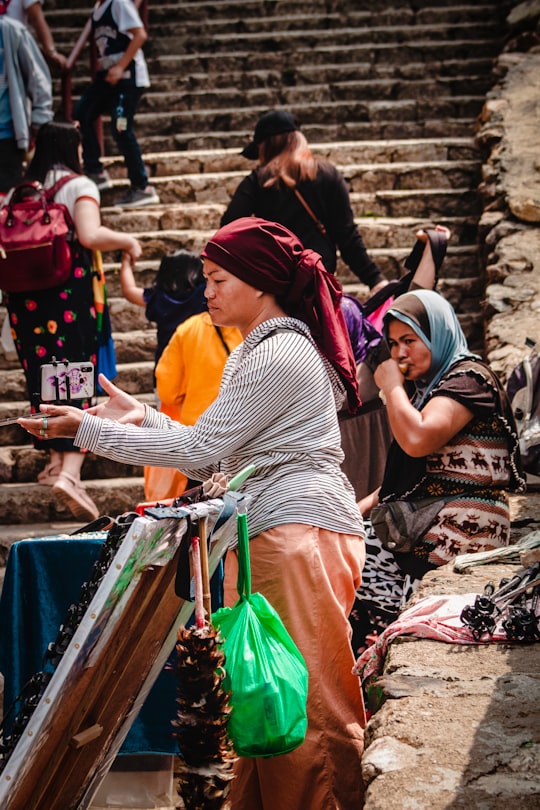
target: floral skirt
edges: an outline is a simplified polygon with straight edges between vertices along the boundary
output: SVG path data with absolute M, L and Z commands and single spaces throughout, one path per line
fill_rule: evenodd
M 73 267 L 69 281 L 63 286 L 32 292 L 13 293 L 6 296 L 6 305 L 8 310 L 13 338 L 19 359 L 25 375 L 32 413 L 38 411 L 41 401 L 41 366 L 54 360 L 75 362 L 86 361 L 96 363 L 98 343 L 97 322 L 92 283 L 93 270 L 91 253 L 83 249 L 75 249 Z M 79 451 L 70 439 L 41 440 L 34 438 L 35 449 L 54 449 L 60 452 Z M 87 408 L 90 403 L 83 400 L 76 403 L 78 407 Z

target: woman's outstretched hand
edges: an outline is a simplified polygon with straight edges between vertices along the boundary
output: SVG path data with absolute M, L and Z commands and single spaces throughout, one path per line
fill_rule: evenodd
M 22 417 L 16 421 L 22 427 L 31 434 L 41 439 L 70 438 L 75 437 L 85 412 L 103 419 L 109 419 L 122 424 L 129 424 L 140 425 L 145 415 L 145 406 L 133 397 L 120 389 L 111 382 L 101 373 L 98 379 L 102 389 L 108 395 L 109 399 L 85 411 L 68 405 L 41 404 L 40 411 L 44 418 L 28 418 Z
M 144 418 L 145 414 L 145 406 L 136 399 L 116 386 L 101 373 L 98 377 L 99 383 L 103 391 L 108 395 L 109 399 L 89 409 L 88 413 L 104 419 L 109 419 L 117 422 L 121 424 L 129 424 L 140 425 Z
M 70 406 L 47 405 L 40 405 L 40 411 L 42 415 L 42 419 L 35 417 L 30 419 L 22 417 L 16 422 L 29 433 L 41 439 L 71 438 L 75 437 L 80 423 L 84 414 L 83 410 Z

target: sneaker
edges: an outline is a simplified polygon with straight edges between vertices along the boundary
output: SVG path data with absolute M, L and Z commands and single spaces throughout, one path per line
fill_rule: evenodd
M 160 199 L 154 188 L 148 186 L 144 189 L 136 189 L 132 188 L 127 194 L 116 201 L 114 204 L 125 208 L 136 208 L 160 203 Z
M 110 177 L 107 171 L 104 170 L 98 173 L 93 173 L 87 172 L 86 176 L 94 182 L 99 190 L 103 190 L 112 187 L 112 182 Z

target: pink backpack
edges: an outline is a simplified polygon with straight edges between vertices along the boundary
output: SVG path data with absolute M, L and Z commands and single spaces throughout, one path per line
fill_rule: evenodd
M 10 293 L 16 293 L 46 289 L 64 284 L 70 276 L 72 263 L 71 246 L 74 236 L 74 225 L 67 207 L 63 204 L 54 202 L 55 195 L 63 185 L 78 175 L 70 174 L 62 178 L 53 186 L 46 190 L 38 182 L 23 182 L 15 187 L 9 201 L 0 210 L 0 289 Z

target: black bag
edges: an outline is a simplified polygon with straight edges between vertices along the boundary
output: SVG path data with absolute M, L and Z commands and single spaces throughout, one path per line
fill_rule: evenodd
M 414 500 L 396 500 L 379 504 L 371 510 L 370 518 L 372 527 L 386 550 L 399 554 L 411 552 L 435 522 L 441 510 L 449 500 L 453 500 L 456 496 L 452 495 L 447 497 L 437 497 Z
M 72 264 L 71 245 L 74 234 L 74 225 L 66 205 L 54 202 L 54 196 L 61 187 L 76 175 L 71 174 L 61 178 L 54 186 L 46 190 L 37 182 L 23 182 L 15 187 L 8 202 L 0 211 L 0 289 L 10 293 L 18 293 L 46 289 L 64 284 L 70 276 Z

